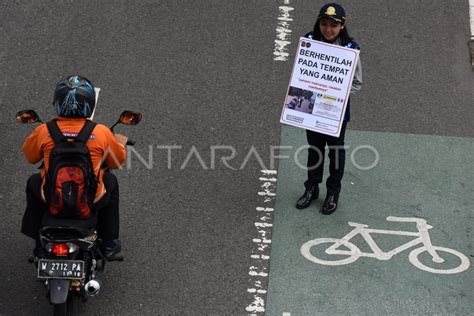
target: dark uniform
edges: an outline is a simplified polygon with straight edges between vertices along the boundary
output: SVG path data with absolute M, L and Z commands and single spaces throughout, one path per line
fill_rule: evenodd
M 345 133 L 347 125 L 350 120 L 350 98 L 347 104 L 339 138 L 308 130 L 306 130 L 308 145 L 309 143 L 307 166 L 307 179 L 304 184 L 306 189 L 305 193 L 298 201 L 297 208 L 303 208 L 308 207 L 312 200 L 317 198 L 319 194 L 318 184 L 323 180 L 324 163 L 327 144 L 329 151 L 328 156 L 330 161 L 329 168 L 330 174 L 326 181 L 327 193 L 325 205 L 329 197 L 335 208 L 326 214 L 328 214 L 335 210 L 339 193 L 341 190 L 341 183 L 344 173 L 346 151 L 345 150 Z M 351 93 L 361 89 L 362 81 L 362 72 L 361 65 L 359 60 L 355 71 L 351 89 Z M 356 49 L 360 49 L 358 44 L 351 40 L 345 47 Z M 306 38 L 313 39 L 313 31 L 305 35 Z M 341 45 L 339 37 L 331 44 Z

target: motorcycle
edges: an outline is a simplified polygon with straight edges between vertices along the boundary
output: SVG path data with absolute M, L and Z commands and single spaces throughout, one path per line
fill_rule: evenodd
M 45 214 L 40 232 L 40 240 L 45 252 L 44 257 L 40 258 L 32 256 L 28 259 L 30 263 L 34 263 L 37 268 L 37 278 L 48 290 L 47 296 L 53 306 L 53 315 L 72 315 L 74 303 L 80 299 L 83 303 L 90 297 L 96 296 L 101 291 L 101 283 L 97 276 L 104 271 L 106 261 L 123 261 L 123 256 L 117 255 L 106 259 L 100 250 L 101 240 L 97 233 L 97 214 L 88 219 L 57 219 Z M 117 124 L 136 125 L 142 120 L 141 112 L 124 111 L 114 125 L 110 127 L 111 132 Z M 44 123 L 34 110 L 25 110 L 17 113 L 16 120 L 22 123 Z M 103 165 L 101 167 L 104 172 L 111 172 L 107 166 Z M 127 145 L 133 146 L 135 142 L 128 140 Z

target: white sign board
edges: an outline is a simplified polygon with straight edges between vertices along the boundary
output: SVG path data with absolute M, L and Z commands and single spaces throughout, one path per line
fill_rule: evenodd
M 357 50 L 330 44 L 305 38 L 300 38 L 298 49 L 296 54 L 292 73 L 281 116 L 280 122 L 286 124 L 314 131 L 332 136 L 339 137 L 346 107 L 348 101 L 354 73 L 357 65 L 359 51 Z

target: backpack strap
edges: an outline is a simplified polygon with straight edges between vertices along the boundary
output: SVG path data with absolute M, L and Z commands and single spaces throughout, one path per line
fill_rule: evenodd
M 86 143 L 88 139 L 89 139 L 91 135 L 93 130 L 97 124 L 93 122 L 90 120 L 86 120 L 86 122 L 79 133 L 75 139 L 75 141 Z
M 47 127 L 50 134 L 55 144 L 68 141 L 67 140 L 67 139 L 62 133 L 56 121 L 57 120 L 52 120 L 47 123 Z

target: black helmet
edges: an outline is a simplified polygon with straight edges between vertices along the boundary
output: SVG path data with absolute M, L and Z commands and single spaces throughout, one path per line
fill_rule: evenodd
M 57 115 L 63 117 L 87 118 L 91 116 L 95 106 L 95 91 L 91 82 L 84 77 L 73 75 L 65 78 L 57 83 L 54 93 L 53 102 Z
M 341 5 L 334 3 L 328 3 L 323 6 L 320 10 L 320 12 L 318 16 L 318 20 L 322 19 L 323 18 L 328 18 L 332 19 L 337 22 L 344 24 L 346 16 L 345 10 L 344 9 Z

